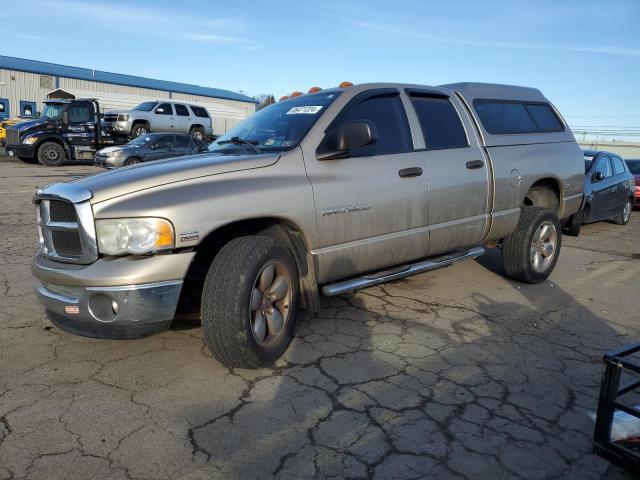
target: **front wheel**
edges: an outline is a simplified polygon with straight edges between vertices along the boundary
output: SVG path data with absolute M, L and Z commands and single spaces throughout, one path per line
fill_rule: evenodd
M 145 135 L 149 133 L 149 128 L 144 124 L 137 124 L 132 127 L 130 134 L 131 139 L 134 139 L 140 136 L 141 136 Z
M 142 161 L 141 159 L 136 157 L 133 157 L 128 159 L 124 162 L 124 166 L 129 166 L 138 164 L 142 163 Z
M 202 324 L 205 342 L 214 357 L 227 367 L 255 368 L 271 363 L 280 357 L 291 342 L 298 310 L 298 273 L 294 259 L 288 250 L 277 245 L 272 238 L 264 236 L 238 237 L 225 245 L 214 258 L 205 281 L 202 297 Z
M 59 166 L 63 164 L 65 160 L 65 152 L 62 146 L 56 143 L 52 142 L 47 142 L 39 147 L 37 154 L 38 160 L 42 165 L 49 166 Z
M 528 283 L 540 283 L 550 275 L 554 268 L 558 258 L 561 246 L 561 227 L 559 219 L 551 210 L 539 207 L 527 206 L 522 209 L 518 225 L 512 235 L 504 239 L 502 251 L 502 263 L 507 275 L 513 279 Z
M 619 225 L 627 225 L 630 219 L 631 213 L 633 207 L 631 199 L 627 199 L 620 214 L 616 215 L 614 218 L 615 223 Z

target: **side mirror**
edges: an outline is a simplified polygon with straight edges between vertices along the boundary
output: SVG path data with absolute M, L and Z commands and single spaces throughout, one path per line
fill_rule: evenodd
M 164 109 L 162 108 L 157 108 L 155 111 L 155 113 L 160 113 L 160 114 L 164 112 Z
M 375 125 L 370 120 L 358 120 L 342 124 L 338 130 L 329 135 L 328 150 L 317 155 L 317 160 L 326 160 L 344 158 L 348 156 L 350 150 L 372 144 L 377 141 L 377 133 L 375 129 Z
M 62 114 L 62 118 L 61 119 L 63 124 L 69 124 L 69 116 L 68 111 L 64 111 Z
M 593 180 L 598 182 L 603 180 L 605 178 L 603 172 L 599 171 L 596 171 L 593 175 Z

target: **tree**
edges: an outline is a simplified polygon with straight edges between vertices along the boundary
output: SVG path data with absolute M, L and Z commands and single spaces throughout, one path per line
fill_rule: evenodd
M 275 98 L 273 94 L 269 94 L 264 93 L 256 95 L 253 97 L 258 103 L 257 110 L 259 110 L 276 102 Z

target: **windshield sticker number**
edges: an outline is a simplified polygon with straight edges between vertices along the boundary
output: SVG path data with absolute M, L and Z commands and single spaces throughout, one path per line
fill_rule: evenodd
M 288 115 L 295 114 L 317 114 L 322 108 L 322 106 L 297 106 L 299 107 L 294 107 L 289 110 L 286 114 Z

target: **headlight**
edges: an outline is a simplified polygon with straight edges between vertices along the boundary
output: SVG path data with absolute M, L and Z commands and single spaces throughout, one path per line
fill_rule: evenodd
M 99 252 L 108 255 L 139 254 L 145 254 L 174 248 L 174 233 L 172 224 L 167 219 L 157 218 L 122 218 L 115 219 L 96 220 L 96 233 Z
M 37 137 L 28 137 L 24 139 L 23 139 L 22 143 L 24 144 L 31 145 L 35 143 L 38 139 Z
M 128 121 L 129 117 L 129 115 L 127 114 L 119 114 L 117 118 L 117 121 Z

